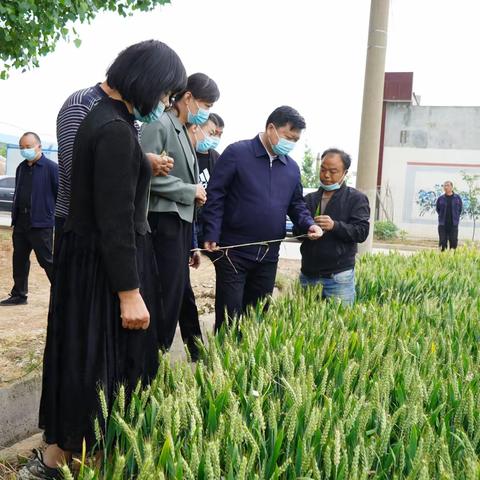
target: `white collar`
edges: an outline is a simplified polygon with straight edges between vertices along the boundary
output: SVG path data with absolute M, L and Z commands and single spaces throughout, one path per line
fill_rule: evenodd
M 269 157 L 271 163 L 272 162 L 279 156 L 275 155 L 271 155 L 265 144 L 262 139 L 262 133 L 259 133 L 259 137 L 260 141 L 265 149 Z

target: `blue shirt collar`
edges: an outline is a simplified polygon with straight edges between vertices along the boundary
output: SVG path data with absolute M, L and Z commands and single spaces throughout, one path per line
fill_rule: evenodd
M 39 159 L 36 163 L 37 164 L 35 165 L 44 166 L 45 162 L 45 157 L 43 153 L 42 153 L 40 158 Z
M 253 145 L 256 158 L 257 157 L 265 157 L 269 158 L 269 155 L 260 138 L 260 134 L 258 134 L 253 140 Z M 275 158 L 278 158 L 282 163 L 286 165 L 288 161 L 288 157 L 284 155 L 279 155 Z

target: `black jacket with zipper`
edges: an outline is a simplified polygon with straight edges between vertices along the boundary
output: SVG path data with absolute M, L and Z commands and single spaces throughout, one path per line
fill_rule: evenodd
M 313 277 L 321 275 L 330 275 L 354 268 L 357 249 L 357 244 L 365 241 L 368 236 L 369 230 L 370 207 L 367 196 L 355 189 L 348 186 L 344 183 L 339 190 L 335 191 L 328 203 L 323 214 L 331 217 L 335 224 L 331 231 L 325 231 L 323 236 L 319 240 L 313 241 L 307 239 L 303 241 L 301 246 L 302 260 L 301 270 L 304 275 Z M 319 214 L 323 188 L 309 194 L 304 198 L 313 218 Z

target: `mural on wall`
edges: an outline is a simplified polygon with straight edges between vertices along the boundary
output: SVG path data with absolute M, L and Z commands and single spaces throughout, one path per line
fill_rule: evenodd
M 467 165 L 408 162 L 407 167 L 403 219 L 405 223 L 420 224 L 437 224 L 436 199 L 443 194 L 443 182 L 449 180 L 453 182 L 455 192 L 461 196 L 464 206 L 463 217 L 465 226 L 472 226 L 477 219 L 475 211 L 479 209 L 479 203 L 480 189 L 477 185 L 480 179 L 480 165 Z
M 443 194 L 443 190 L 442 185 L 437 184 L 430 190 L 420 189 L 417 193 L 416 202 L 419 207 L 419 215 L 422 216 L 429 213 L 435 212 L 436 202 L 439 196 Z

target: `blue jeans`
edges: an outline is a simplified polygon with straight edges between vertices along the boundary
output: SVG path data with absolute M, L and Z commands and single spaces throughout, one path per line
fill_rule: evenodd
M 334 274 L 327 278 L 318 276 L 314 277 L 307 276 L 301 273 L 299 279 L 301 286 L 304 287 L 322 285 L 322 298 L 335 298 L 341 301 L 345 305 L 352 305 L 355 300 L 355 273 L 353 268 L 349 270 Z

